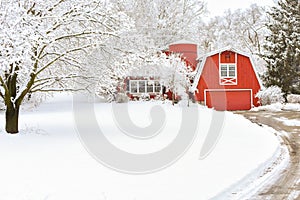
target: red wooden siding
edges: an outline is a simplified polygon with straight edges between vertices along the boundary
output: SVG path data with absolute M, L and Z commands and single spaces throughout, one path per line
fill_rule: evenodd
M 225 51 L 221 53 L 220 62 L 223 63 L 233 63 L 237 62 L 235 60 L 235 52 L 229 51 Z
M 206 105 L 211 108 L 215 108 L 217 110 L 247 110 L 251 109 L 251 102 L 252 104 L 251 97 L 252 93 L 251 90 L 231 90 L 225 91 L 227 90 L 223 91 L 207 91 L 205 92 L 206 98 Z M 222 101 L 219 100 L 221 99 Z

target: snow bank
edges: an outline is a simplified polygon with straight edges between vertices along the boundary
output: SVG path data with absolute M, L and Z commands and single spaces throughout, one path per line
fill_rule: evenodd
M 300 104 L 290 103 L 283 104 L 281 103 L 276 103 L 274 104 L 263 106 L 252 108 L 251 111 L 270 111 L 274 112 L 283 111 L 300 111 Z
M 277 118 L 277 120 L 283 122 L 283 124 L 285 124 L 287 126 L 299 126 L 300 128 L 300 120 L 293 119 L 289 119 L 282 117 L 281 118 Z
M 267 159 L 271 159 L 278 150 L 279 144 L 273 133 L 252 123 L 241 116 L 226 112 L 222 135 L 215 148 L 209 156 L 202 160 L 198 160 L 200 151 L 209 129 L 215 111 L 200 107 L 198 130 L 198 135 L 192 146 L 180 160 L 168 168 L 155 173 L 143 175 L 132 175 L 120 173 L 107 168 L 97 162 L 83 147 L 74 129 L 74 124 L 72 116 L 72 106 L 69 100 L 45 103 L 34 112 L 24 111 L 21 115 L 21 133 L 17 135 L 3 134 L 3 128 L 0 129 L 0 198 L 8 200 L 33 200 L 40 199 L 55 200 L 62 199 L 133 200 L 179 200 L 186 199 L 191 200 L 208 199 L 213 197 L 228 188 L 264 165 Z M 95 105 L 95 110 L 99 123 L 110 140 L 115 140 L 115 145 L 130 151 L 138 151 L 143 152 L 154 151 L 168 144 L 174 137 L 181 121 L 179 114 L 181 110 L 180 106 L 162 105 L 167 115 L 167 120 L 162 135 L 141 143 L 125 137 L 118 133 L 111 114 L 111 104 L 99 103 Z M 151 121 L 148 116 L 149 109 L 158 102 L 130 102 L 129 107 L 132 120 L 142 127 Z M 3 122 L 5 116 L 1 115 L 0 119 Z
M 296 111 L 300 111 L 300 104 L 286 103 L 288 104 L 284 104 L 282 110 Z

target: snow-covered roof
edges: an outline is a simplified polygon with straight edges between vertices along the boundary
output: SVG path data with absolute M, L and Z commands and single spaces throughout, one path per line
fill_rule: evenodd
M 258 74 L 251 57 L 251 54 L 247 53 L 244 52 L 236 49 L 231 46 L 227 46 L 225 47 L 208 53 L 198 57 L 197 60 L 202 61 L 200 62 L 199 62 L 198 66 L 196 69 L 196 75 L 191 89 L 189 90 L 192 92 L 196 91 L 198 83 L 200 79 L 207 57 L 209 57 L 213 55 L 218 54 L 225 51 L 232 51 L 239 54 L 244 56 L 249 57 L 250 61 L 258 81 L 259 81 L 260 86 L 262 87 L 262 83 L 260 78 L 259 78 Z
M 182 39 L 184 40 L 180 40 L 172 43 L 169 45 L 182 44 L 197 44 L 197 43 L 192 41 L 186 40 Z
M 226 47 L 216 50 L 200 56 L 196 59 L 200 60 L 198 59 L 203 59 L 203 58 L 211 56 L 225 51 L 232 51 L 237 53 L 241 55 L 243 55 L 247 57 L 251 57 L 251 55 L 250 54 L 239 50 L 234 48 L 231 46 L 226 46 Z

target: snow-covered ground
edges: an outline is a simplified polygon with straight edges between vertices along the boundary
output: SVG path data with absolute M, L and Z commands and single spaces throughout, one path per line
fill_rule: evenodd
M 288 103 L 284 104 L 278 103 L 273 104 L 264 106 L 256 107 L 250 110 L 253 111 L 267 111 L 274 112 L 285 111 L 289 111 L 300 112 L 300 103 Z M 283 117 L 278 117 L 277 120 L 281 122 L 283 122 L 284 125 L 289 126 L 300 126 L 300 117 L 297 119 L 290 119 Z
M 288 119 L 284 117 L 282 117 L 276 120 L 283 122 L 284 125 L 289 126 L 299 126 L 300 128 L 300 117 L 299 120 L 295 119 L 291 120 L 292 119 Z
M 300 111 L 300 104 L 298 103 L 288 103 L 284 104 L 280 103 L 274 103 L 274 104 L 262 106 L 253 108 L 253 109 L 250 110 L 255 111 L 270 111 L 274 112 L 281 111 Z
M 190 148 L 183 157 L 169 167 L 154 173 L 139 175 L 124 174 L 110 169 L 97 162 L 84 148 L 76 132 L 73 116 L 71 97 L 60 97 L 43 104 L 33 111 L 22 111 L 20 121 L 20 134 L 12 135 L 4 133 L 4 112 L 0 116 L 1 123 L 0 134 L 0 199 L 11 200 L 39 200 L 43 199 L 52 200 L 62 199 L 117 200 L 180 200 L 184 199 L 193 200 L 209 199 L 223 193 L 245 177 L 257 176 L 257 171 L 262 171 L 278 151 L 280 144 L 272 132 L 248 121 L 244 117 L 227 112 L 225 114 L 225 122 L 222 129 L 222 135 L 216 146 L 209 156 L 202 160 L 198 160 L 201 148 L 212 123 L 213 110 L 207 109 L 199 106 L 199 116 L 197 137 Z M 145 126 L 150 123 L 149 114 L 150 108 L 155 105 L 161 105 L 165 111 L 167 119 L 162 134 L 148 140 L 141 141 L 126 137 L 118 132 L 112 116 L 111 104 L 103 103 L 97 103 L 94 107 L 99 124 L 111 142 L 128 152 L 143 153 L 148 153 L 164 147 L 173 140 L 181 121 L 181 107 L 157 102 L 129 102 L 129 113 L 132 121 L 141 126 Z

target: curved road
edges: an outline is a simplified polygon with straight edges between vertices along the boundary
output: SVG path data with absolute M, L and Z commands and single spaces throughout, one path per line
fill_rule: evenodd
M 266 185 L 259 189 L 257 193 L 249 199 L 254 200 L 287 200 L 300 199 L 300 128 L 299 124 L 290 124 L 288 125 L 283 121 L 290 120 L 289 122 L 300 121 L 300 112 L 292 111 L 282 111 L 278 112 L 264 111 L 240 111 L 235 113 L 242 115 L 253 122 L 259 124 L 263 124 L 269 126 L 273 128 L 279 132 L 286 132 L 287 136 L 281 136 L 285 144 L 288 148 L 290 156 L 290 161 L 286 169 L 284 169 L 282 173 L 278 175 L 278 179 L 274 183 L 270 185 Z

